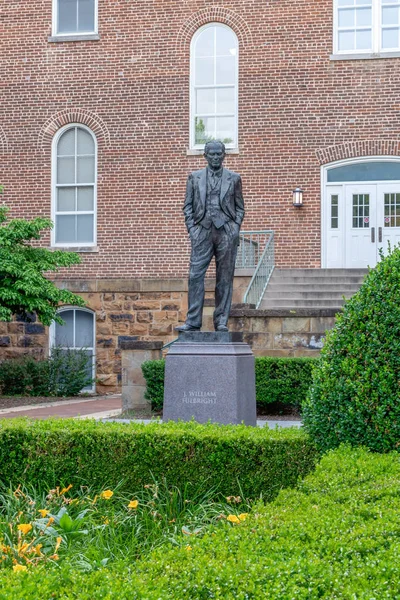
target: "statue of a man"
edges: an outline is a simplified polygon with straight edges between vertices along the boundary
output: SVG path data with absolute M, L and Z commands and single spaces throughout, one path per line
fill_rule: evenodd
M 184 208 L 185 221 L 191 242 L 191 251 L 188 296 L 188 310 L 186 324 L 175 328 L 179 331 L 192 331 L 201 329 L 205 289 L 204 284 L 205 274 L 213 256 L 215 256 L 216 268 L 215 306 L 213 317 L 215 331 L 228 331 L 227 324 L 231 305 L 235 264 L 241 224 L 244 216 L 241 176 L 222 167 L 225 156 L 225 145 L 217 140 L 206 143 L 204 155 L 209 165 L 205 168 L 191 173 L 188 178 Z

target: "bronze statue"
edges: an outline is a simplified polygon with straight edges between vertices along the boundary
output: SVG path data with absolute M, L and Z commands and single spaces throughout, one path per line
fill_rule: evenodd
M 215 331 L 228 331 L 227 324 L 232 300 L 233 280 L 240 228 L 244 215 L 241 176 L 222 167 L 225 156 L 225 145 L 217 140 L 206 143 L 204 156 L 209 164 L 206 168 L 193 172 L 188 177 L 184 207 L 185 222 L 191 241 L 191 251 L 188 296 L 188 311 L 185 325 L 176 327 L 176 331 L 192 331 L 201 329 L 205 289 L 204 284 L 205 274 L 213 256 L 215 256 L 216 266 L 215 308 L 213 317 Z

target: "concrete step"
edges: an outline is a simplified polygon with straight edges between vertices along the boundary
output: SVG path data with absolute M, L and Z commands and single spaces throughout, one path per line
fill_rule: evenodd
M 278 281 L 271 280 L 268 285 L 267 289 L 267 293 L 274 291 L 275 292 L 289 292 L 293 291 L 298 292 L 310 292 L 314 291 L 319 292 L 319 291 L 326 292 L 338 292 L 336 291 L 355 293 L 359 288 L 359 284 L 355 283 L 345 283 L 341 284 L 335 283 L 331 284 L 331 283 L 297 283 Z
M 259 307 L 260 310 L 274 308 L 300 308 L 298 307 L 307 308 L 338 308 L 344 305 L 344 299 L 327 299 L 315 300 L 303 299 L 281 298 L 275 299 L 263 299 Z
M 284 297 L 294 299 L 314 300 L 331 299 L 340 299 L 344 296 L 347 298 L 351 297 L 352 294 L 341 291 L 332 292 L 316 291 L 302 292 L 295 289 L 290 291 L 286 290 L 285 293 L 279 291 L 267 290 L 264 296 L 264 300 L 269 300 L 278 299 Z
M 273 276 L 287 277 L 291 278 L 292 277 L 324 277 L 355 277 L 364 277 L 368 273 L 368 269 L 287 269 L 275 268 L 273 272 Z

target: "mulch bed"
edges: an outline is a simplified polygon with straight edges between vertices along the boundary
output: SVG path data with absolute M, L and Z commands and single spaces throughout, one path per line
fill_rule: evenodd
M 82 401 L 96 397 L 97 396 L 67 397 L 48 397 L 14 396 L 0 396 L 0 409 L 5 409 L 17 407 L 21 406 L 34 405 L 38 405 L 46 403 L 75 400 L 82 400 Z

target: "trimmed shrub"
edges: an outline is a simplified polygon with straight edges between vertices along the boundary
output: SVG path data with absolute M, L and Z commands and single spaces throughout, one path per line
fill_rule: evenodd
M 193 495 L 199 489 L 208 487 L 226 495 L 236 494 L 248 498 L 256 498 L 261 495 L 268 500 L 274 498 L 281 488 L 293 485 L 314 467 L 318 454 L 306 435 L 296 428 L 284 430 L 272 430 L 239 426 L 200 425 L 193 422 L 160 424 L 156 422 L 146 425 L 138 423 L 101 423 L 94 421 L 63 420 L 31 421 L 19 419 L 0 421 L 0 477 L 3 482 L 34 484 L 41 482 L 46 486 L 90 484 L 93 488 L 114 487 L 123 480 L 123 489 L 137 489 L 155 479 L 160 482 L 165 478 L 168 485 L 183 489 L 188 482 L 192 483 Z
M 278 402 L 291 405 L 300 406 L 307 396 L 308 390 L 312 382 L 312 371 L 315 365 L 318 361 L 318 358 L 286 358 L 264 357 L 256 357 L 255 362 L 256 384 L 256 398 L 258 407 L 262 408 L 273 402 Z
M 89 373 L 91 359 L 85 350 L 76 350 L 64 349 L 55 347 L 49 359 L 37 360 L 28 355 L 20 359 L 13 359 L 5 360 L 0 363 L 0 390 L 2 395 L 49 396 L 77 396 L 81 390 L 91 384 L 93 380 Z
M 306 428 L 321 450 L 337 447 L 342 442 L 364 445 L 375 451 L 384 452 L 399 448 L 400 436 L 400 248 L 396 248 L 377 265 L 375 269 L 370 270 L 360 289 L 345 305 L 343 314 L 339 315 L 335 327 L 328 333 L 319 364 L 314 372 L 314 378 L 308 399 L 303 408 L 303 419 Z
M 257 407 L 262 410 L 269 404 L 276 402 L 290 405 L 299 406 L 305 399 L 312 380 L 312 370 L 319 358 L 293 358 L 255 357 L 256 395 Z M 155 360 L 142 363 L 142 370 L 147 386 L 145 397 L 152 402 L 152 409 L 161 410 L 163 405 L 165 360 Z
M 190 536 L 181 547 L 163 546 L 133 565 L 126 560 L 114 566 L 82 573 L 66 564 L 60 568 L 32 569 L 26 573 L 3 572 L 0 576 L 1 595 L 6 599 L 63 598 L 86 600 L 103 597 L 112 600 L 155 600 L 172 598 L 176 600 L 236 599 L 240 600 L 264 598 L 278 600 L 298 598 L 304 600 L 330 599 L 391 600 L 398 597 L 400 587 L 398 517 L 400 510 L 400 464 L 397 455 L 371 455 L 364 449 L 342 448 L 326 455 L 313 473 L 295 490 L 283 490 L 274 502 L 266 506 L 258 505 L 246 520 L 238 525 L 222 522 L 203 537 Z

